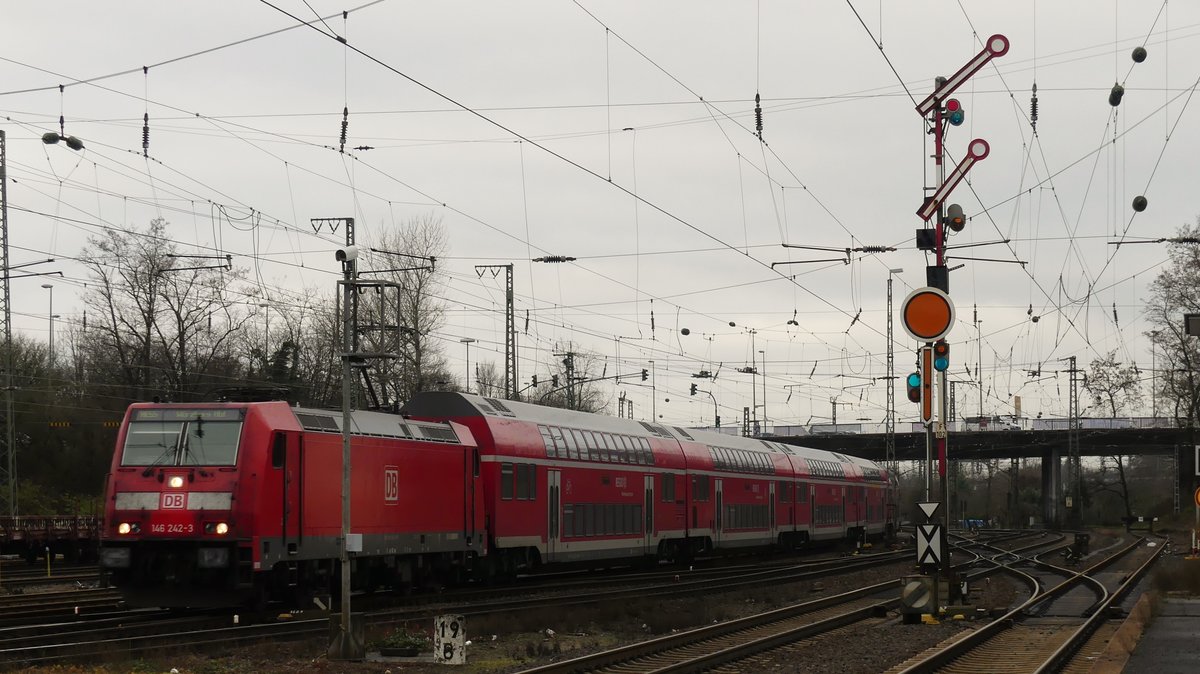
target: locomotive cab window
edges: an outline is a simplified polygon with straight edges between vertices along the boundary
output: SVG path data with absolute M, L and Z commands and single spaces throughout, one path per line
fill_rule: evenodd
M 180 410 L 176 409 L 137 409 L 128 425 L 122 455 L 121 466 L 162 466 L 187 465 L 210 466 L 235 465 L 242 424 L 241 409 Z
M 272 467 L 277 468 L 282 468 L 286 461 L 286 449 L 287 441 L 286 436 L 282 433 L 275 433 L 273 441 L 272 452 Z

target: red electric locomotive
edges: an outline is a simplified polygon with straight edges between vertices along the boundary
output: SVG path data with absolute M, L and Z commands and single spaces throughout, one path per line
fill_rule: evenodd
M 337 586 L 341 512 L 342 422 L 341 413 L 294 408 L 283 402 L 207 404 L 133 404 L 120 429 L 107 485 L 100 562 L 112 584 L 124 589 L 132 602 L 150 605 L 224 605 L 292 598 L 292 594 L 326 593 Z M 418 581 L 423 577 L 448 577 L 471 567 L 473 558 L 487 552 L 483 528 L 483 493 L 477 451 L 471 432 L 459 424 L 409 421 L 392 414 L 354 412 L 352 446 L 353 578 L 357 587 Z

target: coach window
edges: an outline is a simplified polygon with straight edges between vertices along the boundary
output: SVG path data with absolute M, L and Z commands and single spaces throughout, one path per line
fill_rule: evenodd
M 661 501 L 667 503 L 672 503 L 675 499 L 675 478 L 674 474 L 663 474 L 661 479 L 662 479 Z
M 557 448 L 555 447 L 553 439 L 548 428 L 539 424 L 538 428 L 542 437 L 547 457 L 552 458 L 557 458 L 558 454 Z
M 697 475 L 693 477 L 692 498 L 696 501 L 709 501 L 710 486 L 709 477 L 705 475 Z
M 516 464 L 516 496 L 518 500 L 534 500 L 536 495 L 535 473 L 536 467 L 531 464 Z
M 779 493 L 779 503 L 787 503 L 791 501 L 791 493 L 790 495 L 791 484 L 786 482 L 780 482 L 778 491 Z
M 513 496 L 513 489 L 514 475 L 513 464 L 509 463 L 501 463 L 501 475 L 500 479 L 501 495 L 502 500 L 512 500 Z
M 605 451 L 602 451 L 602 455 L 609 461 L 614 463 L 619 461 L 616 448 L 616 444 L 612 435 L 608 433 L 598 433 Z
M 563 457 L 567 457 L 567 444 L 563 437 L 563 430 L 557 427 L 550 427 L 550 432 L 557 450 L 558 456 Z
M 591 445 L 591 439 L 590 435 L 587 431 L 573 430 L 572 433 L 578 447 L 579 458 L 582 460 L 589 460 L 589 452 Z
M 577 453 L 577 443 L 572 430 L 570 429 L 563 429 L 563 441 L 566 446 L 561 455 L 564 459 L 570 457 Z
M 631 463 L 632 459 L 629 442 L 627 437 L 622 435 L 616 435 L 614 438 L 618 446 L 619 461 L 622 463 Z

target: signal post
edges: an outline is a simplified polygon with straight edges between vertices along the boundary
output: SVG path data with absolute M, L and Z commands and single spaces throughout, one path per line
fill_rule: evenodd
M 935 264 L 926 267 L 927 286 L 914 290 L 902 303 L 902 324 L 909 335 L 921 343 L 917 352 L 918 370 L 907 377 L 909 400 L 919 404 L 926 435 L 926 472 L 925 501 L 918 504 L 927 521 L 917 527 L 918 559 L 923 575 L 907 578 L 902 595 L 906 621 L 914 622 L 917 615 L 940 613 L 943 606 L 963 599 L 963 592 L 954 581 L 946 539 L 951 520 L 947 474 L 947 370 L 949 366 L 950 346 L 944 338 L 954 325 L 955 311 L 949 293 L 949 269 L 946 264 L 946 240 L 951 232 L 960 232 L 966 225 L 961 207 L 946 200 L 975 164 L 989 156 L 990 147 L 984 139 L 975 138 L 967 144 L 966 154 L 947 176 L 944 158 L 944 140 L 948 126 L 960 126 L 966 117 L 963 106 L 952 94 L 990 61 L 1007 53 L 1010 41 L 998 33 L 988 38 L 983 49 L 949 78 L 936 78 L 934 91 L 916 106 L 916 112 L 927 119 L 933 139 L 937 181 L 916 212 L 925 225 L 916 231 L 917 249 L 934 252 Z M 933 498 L 931 469 L 935 444 L 939 479 L 938 499 Z M 941 524 L 935 522 L 939 509 L 944 516 Z

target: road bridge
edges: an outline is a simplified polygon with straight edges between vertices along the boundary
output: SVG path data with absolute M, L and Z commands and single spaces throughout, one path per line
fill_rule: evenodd
M 969 461 L 978 460 L 1036 458 L 1042 460 L 1042 508 L 1044 520 L 1048 525 L 1061 522 L 1061 508 L 1064 502 L 1062 478 L 1062 459 L 1068 455 L 1068 430 L 1006 430 L 1002 431 L 970 431 L 950 433 L 946 451 L 950 460 Z M 1175 480 L 1180 496 L 1179 502 L 1186 505 L 1200 482 L 1197 463 L 1198 449 L 1190 429 L 1156 427 L 1152 428 L 1098 428 L 1077 430 L 1081 457 L 1165 455 L 1175 457 Z M 884 463 L 886 458 L 886 435 L 882 433 L 863 434 L 822 434 L 778 436 L 771 439 L 786 443 L 839 452 Z M 926 455 L 925 433 L 897 433 L 895 437 L 896 457 L 902 461 L 922 460 Z

